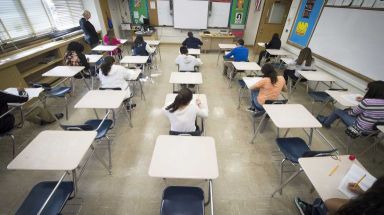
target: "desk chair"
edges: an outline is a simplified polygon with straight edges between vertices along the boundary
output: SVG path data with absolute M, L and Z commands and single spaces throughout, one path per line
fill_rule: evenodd
M 246 70 L 236 70 L 236 68 L 232 65 L 231 67 L 227 69 L 227 78 L 229 79 L 229 83 L 228 87 L 231 88 L 232 86 L 232 81 L 236 76 L 238 74 L 245 74 L 246 72 Z M 249 62 L 249 60 L 244 61 L 247 62 Z
M 108 149 L 109 161 L 109 165 L 107 168 L 107 166 L 101 158 L 96 155 L 98 160 L 103 164 L 109 172 L 110 175 L 111 173 L 112 166 L 111 153 L 111 139 L 108 135 L 109 130 L 111 130 L 113 125 L 114 121 L 110 119 L 107 119 L 109 112 L 108 112 L 103 119 L 94 119 L 88 120 L 82 124 L 72 125 L 65 125 L 60 123 L 60 120 L 59 122 L 60 126 L 63 130 L 72 131 L 96 131 L 97 133 L 95 140 L 100 141 L 105 140 L 107 141 Z M 86 160 L 84 166 L 88 164 L 87 163 L 90 157 Z M 94 150 L 94 146 L 91 146 L 91 149 Z M 83 168 L 82 172 L 85 169 Z
M 307 94 L 311 97 L 312 101 L 311 110 L 312 114 L 315 114 L 314 109 L 314 105 L 315 103 L 319 103 L 323 104 L 317 115 L 321 114 L 326 105 L 330 102 L 331 102 L 333 107 L 334 103 L 332 97 L 325 92 L 323 91 L 311 91 Z M 341 88 L 341 89 L 330 88 L 327 90 L 336 91 L 347 91 L 348 89 Z
M 202 135 L 204 132 L 204 130 L 200 130 L 199 126 L 198 125 L 194 125 L 196 126 L 196 131 L 192 132 L 179 132 L 170 130 L 169 133 L 169 135 L 173 135 L 188 136 L 202 136 Z
M 304 157 L 332 156 L 338 151 L 335 149 L 324 151 L 311 151 L 307 144 L 303 139 L 296 137 L 290 137 L 286 138 L 277 138 L 276 143 L 280 151 L 284 157 L 280 165 L 280 185 L 272 194 L 272 198 L 279 190 L 282 195 L 282 189 L 291 181 L 298 175 L 304 170 L 302 169 L 299 165 L 298 159 Z M 284 170 L 284 165 L 287 160 L 294 166 L 298 166 L 300 168 L 295 172 L 283 183 L 283 173 L 288 172 Z
M 42 98 L 42 102 L 45 108 L 47 106 L 46 103 L 46 102 L 48 98 L 52 98 L 57 99 L 64 98 L 65 102 L 66 121 L 67 120 L 68 120 L 69 112 L 68 110 L 69 96 L 72 91 L 72 89 L 71 87 L 63 86 L 60 87 L 60 86 L 51 87 L 51 86 L 47 84 L 43 84 L 35 83 L 31 85 L 35 88 L 43 87 L 42 88 L 44 89 Z
M 265 111 L 262 115 L 254 115 L 253 118 L 253 129 L 254 135 L 251 141 L 251 144 L 253 144 L 255 139 L 256 139 L 257 135 L 263 126 L 264 128 L 269 118 L 268 114 Z M 275 105 L 283 104 L 287 104 L 288 100 L 289 99 L 284 99 L 280 100 L 267 100 L 266 99 L 265 104 L 277 104 Z M 261 117 L 259 116 L 263 116 L 262 117 L 260 121 L 259 125 L 256 129 L 256 118 Z M 265 123 L 262 122 L 266 121 L 265 122 Z
M 377 123 L 374 125 L 374 129 L 372 132 L 368 133 L 362 133 L 356 134 L 350 131 L 353 128 L 348 127 L 345 131 L 346 134 L 348 139 L 346 145 L 346 153 L 349 154 L 351 150 L 352 146 L 356 141 L 356 139 L 358 139 L 367 140 L 367 139 L 372 137 L 376 139 L 377 140 L 373 141 L 372 145 L 367 148 L 358 154 L 361 156 L 370 150 L 372 148 L 374 153 L 372 157 L 374 161 L 377 150 L 377 145 L 384 139 L 384 135 L 383 137 L 379 137 L 380 132 L 381 133 L 377 128 L 376 126 L 380 125 L 384 125 L 384 122 L 379 122 L 381 123 Z
M 44 181 L 39 183 L 34 186 L 19 208 L 15 214 L 17 215 L 34 214 L 59 214 L 65 205 L 68 200 L 72 199 L 71 195 L 75 190 L 73 181 L 63 181 L 64 177 L 67 173 L 65 173 L 59 181 Z
M 205 213 L 204 209 L 205 205 L 204 200 L 204 192 L 201 188 L 197 187 L 173 186 L 169 186 L 164 190 L 161 204 L 160 215 L 204 215 Z

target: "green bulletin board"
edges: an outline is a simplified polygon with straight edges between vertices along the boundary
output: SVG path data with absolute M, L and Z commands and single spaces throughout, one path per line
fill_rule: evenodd
M 249 6 L 249 0 L 232 0 L 231 12 L 230 23 L 230 27 L 233 29 L 244 29 L 246 24 Z
M 133 24 L 143 24 L 143 18 L 148 18 L 148 4 L 147 0 L 130 0 L 129 2 L 130 6 L 131 16 Z

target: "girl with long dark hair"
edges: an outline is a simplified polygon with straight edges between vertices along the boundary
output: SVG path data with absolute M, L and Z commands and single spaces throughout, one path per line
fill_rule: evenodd
M 143 36 L 139 35 L 135 38 L 133 46 L 133 55 L 138 56 L 148 56 L 153 53 L 155 52 L 155 48 L 152 48 L 144 41 Z
M 373 131 L 375 124 L 380 122 L 384 122 L 384 81 L 372 81 L 367 86 L 367 91 L 363 98 L 355 98 L 361 101 L 360 104 L 352 109 L 340 110 L 342 109 L 337 109 L 327 117 L 321 116 L 320 115 L 316 118 L 322 123 L 324 127 L 329 128 L 334 121 L 340 118 L 344 123 L 348 126 L 354 125 L 354 127 L 363 133 L 369 133 Z
M 190 133 L 193 135 L 200 135 L 200 132 L 198 128 L 195 123 L 197 116 L 204 117 L 208 117 L 208 109 L 202 105 L 199 99 L 192 101 L 193 97 L 192 91 L 187 88 L 182 88 L 177 95 L 173 103 L 163 108 L 163 112 L 168 118 L 171 124 L 171 129 L 170 134 L 177 133 Z
M 106 56 L 103 60 L 103 62 L 100 67 L 99 78 L 101 83 L 100 87 L 103 88 L 119 88 L 122 90 L 126 91 L 126 98 L 129 98 L 131 96 L 131 92 L 127 81 L 130 80 L 133 75 L 136 71 L 130 69 L 126 69 L 126 68 L 120 65 L 115 65 L 115 60 L 114 58 L 110 56 Z
M 247 110 L 254 113 L 257 112 L 264 112 L 264 108 L 262 106 L 266 100 L 277 100 L 282 90 L 287 91 L 284 78 L 282 76 L 278 76 L 277 73 L 271 64 L 264 64 L 261 70 L 263 74 L 263 78 L 251 87 L 250 86 L 251 94 L 251 107 Z
M 297 59 L 291 63 L 287 65 L 287 69 L 284 72 L 284 77 L 287 83 L 288 77 L 292 79 L 293 81 L 297 81 L 300 75 L 297 71 L 298 70 L 315 70 L 314 63 L 314 59 L 312 56 L 312 52 L 310 48 L 309 47 L 305 47 L 305 48 L 301 50 Z M 307 81 L 304 79 L 302 79 L 302 81 Z

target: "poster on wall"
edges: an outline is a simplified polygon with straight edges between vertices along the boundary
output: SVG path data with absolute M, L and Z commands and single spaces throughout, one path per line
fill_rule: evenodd
M 288 41 L 289 41 L 301 47 L 306 47 L 308 44 L 321 12 L 322 8 L 324 4 L 324 0 L 302 0 L 298 11 L 296 17 L 293 27 L 290 33 Z
M 246 22 L 248 13 L 249 5 L 249 0 L 233 0 L 232 3 L 231 10 L 230 27 L 233 29 L 244 29 L 245 27 Z
M 148 9 L 147 0 L 131 0 L 130 2 L 129 0 L 131 15 L 131 19 L 133 24 L 143 24 L 143 20 L 144 18 L 148 18 Z

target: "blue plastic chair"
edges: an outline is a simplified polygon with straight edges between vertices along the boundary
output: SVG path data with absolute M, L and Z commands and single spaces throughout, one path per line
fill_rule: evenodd
M 65 104 L 66 118 L 68 121 L 68 114 L 69 116 L 68 109 L 68 95 L 72 92 L 72 88 L 70 87 L 63 86 L 59 87 L 50 87 L 50 85 L 46 84 L 42 84 L 36 83 L 31 85 L 34 87 L 43 87 L 44 89 L 44 96 L 43 103 L 45 107 L 46 105 L 46 99 L 49 98 L 64 98 L 65 100 Z
M 15 214 L 18 215 L 37 214 L 54 189 L 58 182 L 56 181 L 44 181 L 46 182 L 41 182 L 35 185 L 21 205 Z M 55 215 L 59 214 L 66 203 L 70 198 L 71 195 L 74 190 L 74 186 L 73 182 L 61 182 L 56 191 L 55 191 L 45 207 L 44 208 L 41 214 L 46 215 Z
M 204 192 L 201 188 L 197 187 L 173 186 L 169 186 L 164 190 L 163 195 L 161 206 L 160 214 L 163 215 L 205 215 L 204 206 Z
M 284 170 L 284 162 L 288 161 L 295 166 L 299 165 L 298 159 L 304 157 L 309 157 L 330 156 L 338 151 L 335 149 L 324 151 L 311 151 L 307 144 L 303 139 L 296 137 L 289 137 L 287 138 L 277 138 L 276 143 L 284 157 L 281 162 L 280 171 L 280 187 L 273 192 L 272 198 L 276 192 L 280 191 L 282 194 L 282 189 L 299 174 L 303 171 L 301 167 L 293 174 L 283 183 L 283 173 L 288 172 Z

